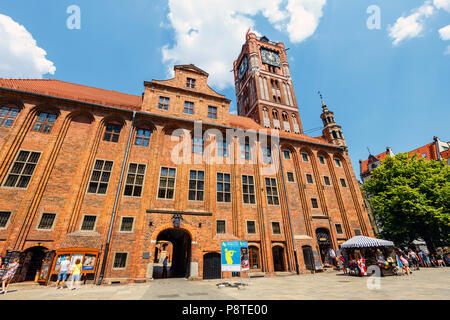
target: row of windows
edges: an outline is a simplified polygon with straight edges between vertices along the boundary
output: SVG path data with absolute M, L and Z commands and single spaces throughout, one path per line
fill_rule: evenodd
M 226 220 L 216 220 L 216 233 L 219 234 L 225 234 L 226 232 Z M 247 220 L 249 221 L 246 221 L 247 234 L 256 234 L 256 222 L 252 220 Z M 280 235 L 281 231 L 280 222 L 273 222 L 271 223 L 272 227 L 272 234 L 276 235 Z
M 167 111 L 169 108 L 170 102 L 170 98 L 168 97 L 160 96 L 158 105 L 158 109 Z M 186 114 L 190 115 L 194 114 L 194 103 L 189 101 L 185 101 L 184 110 L 183 109 L 184 114 Z M 213 106 L 208 106 L 208 118 L 215 119 L 217 119 L 217 107 Z
M 4 184 L 7 187 L 26 188 L 30 181 L 38 161 L 40 157 L 40 153 L 21 150 L 12 166 Z M 113 161 L 96 159 L 88 186 L 87 193 L 92 194 L 106 194 L 113 167 Z M 125 181 L 124 196 L 141 197 L 146 171 L 146 164 L 130 163 Z M 174 199 L 176 176 L 176 168 L 161 167 L 158 192 L 158 198 L 163 199 Z M 192 201 L 204 201 L 204 189 L 205 182 L 204 171 L 196 170 L 191 170 L 190 173 L 188 189 L 188 199 Z M 228 173 L 217 173 L 217 202 L 223 202 L 227 203 L 231 202 L 231 175 Z M 246 175 L 242 175 L 242 188 L 243 202 L 247 204 L 255 204 L 255 188 L 253 176 Z M 265 183 L 267 200 L 269 205 L 279 205 L 279 201 L 276 178 L 265 178 Z M 289 182 L 295 182 L 294 175 L 292 172 L 287 172 L 287 178 Z M 314 179 L 311 174 L 306 174 L 307 183 L 312 184 Z M 325 185 L 331 185 L 329 176 L 324 176 L 324 181 Z M 340 179 L 341 185 L 347 187 L 345 179 Z
M 37 229 L 40 230 L 52 230 L 56 217 L 56 213 L 43 213 L 38 224 Z M 97 215 L 84 215 L 80 228 L 81 231 L 94 231 L 96 226 L 97 220 Z M 132 232 L 134 224 L 134 217 L 122 217 L 121 222 L 119 228 L 120 232 Z M 0 228 L 6 228 L 11 217 L 11 212 L 5 211 L 0 211 Z

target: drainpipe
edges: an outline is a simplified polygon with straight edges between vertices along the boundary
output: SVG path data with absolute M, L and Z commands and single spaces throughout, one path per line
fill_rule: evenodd
M 115 218 L 117 212 L 117 208 L 122 187 L 124 174 L 127 161 L 133 132 L 136 113 L 136 111 L 133 111 L 132 122 L 125 154 L 124 157 L 119 183 L 115 199 L 111 220 L 108 234 L 107 241 L 105 247 L 103 259 L 102 266 L 99 278 L 97 285 L 101 285 L 103 280 L 104 275 L 107 261 L 112 234 Z
M 290 224 L 291 234 L 293 245 L 294 256 L 296 265 L 296 272 L 298 276 L 299 274 L 299 266 L 297 257 L 297 253 L 296 249 L 294 236 L 291 218 L 289 206 L 289 202 L 286 185 L 284 172 L 281 155 L 281 146 L 280 144 L 279 151 L 280 169 L 281 169 L 283 185 L 286 199 L 286 203 L 287 207 L 289 222 Z

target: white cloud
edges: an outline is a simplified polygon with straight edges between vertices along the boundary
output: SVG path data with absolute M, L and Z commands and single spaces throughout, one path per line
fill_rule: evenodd
M 47 73 L 54 74 L 56 70 L 54 63 L 46 59 L 46 51 L 39 47 L 30 33 L 21 25 L 16 22 L 8 16 L 0 14 L 0 77 L 9 78 L 40 78 Z
M 439 30 L 440 38 L 445 41 L 448 40 L 450 40 L 450 25 L 447 25 L 447 26 L 440 29 Z
M 433 0 L 433 2 L 436 8 L 439 9 L 443 9 L 449 12 L 450 12 L 450 0 Z
M 244 42 L 246 32 L 250 27 L 255 33 L 255 15 L 261 15 L 266 18 L 273 27 L 280 31 L 287 33 L 291 42 L 298 43 L 303 41 L 314 33 L 319 23 L 326 0 L 207 0 L 192 0 L 186 1 L 168 0 L 169 8 L 168 20 L 175 32 L 175 37 L 173 45 L 167 45 L 162 48 L 163 63 L 167 65 L 168 71 L 171 75 L 174 64 L 186 64 L 193 63 L 210 74 L 210 83 L 219 89 L 223 89 L 234 85 L 232 72 L 233 62 L 237 57 Z
M 435 12 L 435 8 L 433 6 L 430 1 L 426 1 L 422 6 L 413 10 L 412 14 L 406 17 L 402 16 L 403 17 L 398 18 L 394 26 L 388 28 L 389 36 L 393 39 L 393 45 L 396 46 L 401 42 L 406 39 L 414 38 L 420 35 L 424 27 L 425 19 L 431 16 Z

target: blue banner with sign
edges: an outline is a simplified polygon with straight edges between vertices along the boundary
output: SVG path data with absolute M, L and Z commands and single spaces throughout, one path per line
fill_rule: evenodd
M 241 241 L 222 241 L 221 246 L 221 266 L 222 266 L 221 270 L 224 271 L 241 272 L 241 254 L 240 256 L 241 248 Z

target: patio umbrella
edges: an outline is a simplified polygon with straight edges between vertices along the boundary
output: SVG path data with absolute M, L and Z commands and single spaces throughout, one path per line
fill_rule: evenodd
M 372 247 L 381 247 L 394 246 L 394 243 L 390 241 L 386 240 L 378 239 L 359 235 L 361 236 L 355 236 L 348 240 L 342 244 L 341 243 L 341 248 L 353 248 Z

